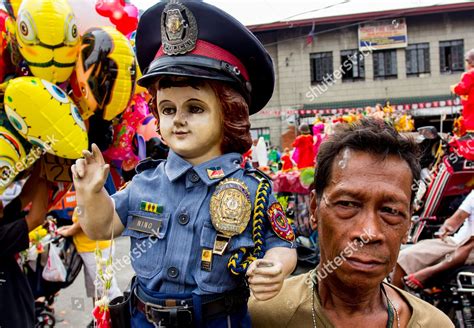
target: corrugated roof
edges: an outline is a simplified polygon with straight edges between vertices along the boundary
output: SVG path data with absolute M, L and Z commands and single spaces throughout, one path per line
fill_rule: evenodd
M 375 1 L 371 3 L 371 7 L 368 8 L 362 4 L 362 0 L 341 0 L 340 4 L 328 6 L 326 9 L 309 11 L 301 14 L 290 16 L 287 20 L 283 20 L 272 22 L 247 26 L 254 32 L 295 27 L 300 26 L 341 23 L 355 22 L 362 21 L 380 19 L 388 17 L 403 16 L 408 16 L 424 14 L 460 11 L 474 9 L 474 0 L 456 1 L 445 1 L 401 0 L 397 2 L 391 1 L 388 3 L 384 1 Z M 412 5 L 416 2 L 419 5 Z
M 380 13 L 386 11 L 405 9 L 427 8 L 438 6 L 443 6 L 455 4 L 474 4 L 474 0 L 327 0 L 323 1 L 305 0 L 208 0 L 207 2 L 216 6 L 224 10 L 235 17 L 246 25 L 251 26 L 275 23 L 280 22 L 295 22 L 303 20 L 310 20 L 359 14 L 370 13 Z M 131 0 L 135 5 L 141 9 L 145 9 L 157 2 L 157 0 Z

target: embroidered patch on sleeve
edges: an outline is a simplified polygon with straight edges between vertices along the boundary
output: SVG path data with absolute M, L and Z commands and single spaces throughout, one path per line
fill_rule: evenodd
M 273 230 L 277 235 L 277 236 L 286 241 L 291 242 L 295 241 L 295 235 L 292 228 L 288 222 L 283 209 L 281 205 L 277 202 L 274 202 L 268 209 L 267 213 Z

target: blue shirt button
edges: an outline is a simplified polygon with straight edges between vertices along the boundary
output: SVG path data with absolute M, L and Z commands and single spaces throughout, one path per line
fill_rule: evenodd
M 170 278 L 174 278 L 178 277 L 179 273 L 179 270 L 175 267 L 169 267 L 167 271 L 167 273 Z
M 188 224 L 189 220 L 189 215 L 186 213 L 181 213 L 178 217 L 178 221 L 181 225 L 185 225 Z
M 189 179 L 192 183 L 196 183 L 200 181 L 200 178 L 197 173 L 194 172 L 189 175 Z

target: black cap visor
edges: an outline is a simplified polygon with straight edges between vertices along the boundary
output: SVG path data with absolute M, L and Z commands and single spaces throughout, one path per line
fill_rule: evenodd
M 158 77 L 165 76 L 176 76 L 223 81 L 228 83 L 243 95 L 246 101 L 249 102 L 251 89 L 250 83 L 245 80 L 239 71 L 229 64 L 225 62 L 199 56 L 189 56 L 163 57 L 155 59 L 151 64 L 149 68 L 137 82 L 141 87 L 148 87 L 157 80 Z

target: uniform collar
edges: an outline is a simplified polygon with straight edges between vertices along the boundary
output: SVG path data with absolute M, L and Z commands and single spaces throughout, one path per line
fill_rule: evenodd
M 211 185 L 219 181 L 225 177 L 233 173 L 239 169 L 242 158 L 240 154 L 236 153 L 227 153 L 199 165 L 193 167 L 191 163 L 188 162 L 170 149 L 165 167 L 165 171 L 168 177 L 172 182 L 176 180 L 187 172 L 192 169 L 196 172 L 201 180 L 207 185 Z M 222 170 L 222 175 L 219 171 Z

